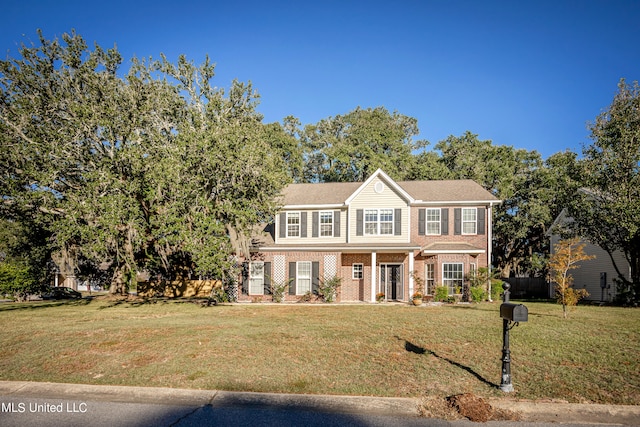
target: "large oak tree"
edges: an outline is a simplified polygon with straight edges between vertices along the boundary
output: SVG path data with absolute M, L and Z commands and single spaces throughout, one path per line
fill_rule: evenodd
M 37 221 L 51 234 L 50 249 L 112 268 L 112 291 L 123 291 L 135 281 L 135 273 L 144 269 L 170 275 L 178 271 L 218 276 L 233 267 L 231 237 L 244 237 L 255 224 L 268 220 L 275 212 L 279 191 L 290 179 L 284 161 L 296 156 L 296 143 L 279 124 L 264 125 L 256 109 L 258 98 L 250 84 L 234 82 L 228 92 L 210 86 L 215 67 L 207 61 L 198 67 L 181 56 L 175 65 L 163 57 L 160 61 L 133 61 L 129 71 L 120 71 L 122 59 L 116 48 L 105 50 L 97 45 L 91 50 L 80 36 L 72 32 L 50 42 L 39 33 L 39 45 L 21 46 L 20 57 L 0 61 L 0 147 L 2 216 L 16 221 Z

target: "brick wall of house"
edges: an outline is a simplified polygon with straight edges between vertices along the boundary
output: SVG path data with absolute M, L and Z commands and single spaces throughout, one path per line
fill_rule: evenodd
M 277 281 L 288 280 L 288 270 L 290 262 L 307 261 L 319 263 L 319 273 L 321 281 L 326 277 L 335 275 L 341 277 L 342 272 L 341 263 L 341 254 L 338 252 L 310 252 L 298 251 L 286 252 L 271 252 L 253 253 L 251 259 L 253 261 L 271 262 L 271 270 L 272 281 Z M 272 301 L 272 296 L 269 294 L 259 295 L 243 294 L 241 291 L 238 296 L 238 301 L 249 301 L 258 300 L 266 302 Z M 285 301 L 290 302 L 300 301 L 302 295 L 291 295 L 287 292 L 285 295 Z M 340 301 L 341 293 L 339 289 L 336 301 Z M 285 270 L 280 271 L 281 267 Z M 346 281 L 343 279 L 342 284 Z
M 416 251 L 414 262 L 414 269 L 418 277 L 425 281 L 425 264 L 434 264 L 434 274 L 436 286 L 441 285 L 443 274 L 442 267 L 443 263 L 462 263 L 465 276 L 470 272 L 472 263 L 477 268 L 488 267 L 489 234 L 488 230 L 489 222 L 489 210 L 486 211 L 485 220 L 485 234 L 469 235 L 454 235 L 454 216 L 453 212 L 454 206 L 441 206 L 449 209 L 448 226 L 448 234 L 444 235 L 419 235 L 418 229 L 419 225 L 419 207 L 413 207 L 411 211 L 411 235 L 412 241 L 419 244 L 423 247 L 433 243 L 467 243 L 477 248 L 483 249 L 484 253 L 478 255 L 462 254 L 443 254 L 431 256 L 424 256 Z
M 347 254 L 342 254 L 340 270 L 341 270 L 342 284 L 340 292 L 340 301 L 371 301 L 371 254 L 355 254 L 349 253 Z M 363 264 L 363 279 L 354 279 L 352 274 L 353 264 Z

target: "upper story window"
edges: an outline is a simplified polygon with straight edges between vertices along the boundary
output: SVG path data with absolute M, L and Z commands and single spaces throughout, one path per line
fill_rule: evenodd
M 300 212 L 287 212 L 287 237 L 300 237 Z
M 393 226 L 394 226 L 394 209 L 365 209 L 364 214 L 364 235 L 392 235 L 394 232 Z
M 441 208 L 430 208 L 426 210 L 426 235 L 441 235 Z
M 462 234 L 477 234 L 477 208 L 462 208 Z
M 333 228 L 333 221 L 334 215 L 333 211 L 323 211 L 319 213 L 320 229 L 320 237 L 331 237 L 334 235 Z

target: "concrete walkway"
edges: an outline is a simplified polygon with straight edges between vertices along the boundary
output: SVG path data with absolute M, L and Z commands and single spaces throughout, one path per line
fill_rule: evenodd
M 241 407 L 245 406 L 276 407 L 296 409 L 307 409 L 320 412 L 341 413 L 362 413 L 409 417 L 418 417 L 419 399 L 407 398 L 392 398 L 343 396 L 279 394 L 180 389 L 148 387 L 136 387 L 72 384 L 25 382 L 21 381 L 0 381 L 0 399 L 12 397 L 108 402 L 148 403 L 181 406 Z M 625 425 L 640 426 L 640 406 L 580 404 L 522 401 L 504 398 L 487 400 L 493 407 L 512 411 L 520 414 L 522 422 L 584 424 Z

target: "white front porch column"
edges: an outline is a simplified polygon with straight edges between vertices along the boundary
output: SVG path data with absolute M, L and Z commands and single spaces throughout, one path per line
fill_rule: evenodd
M 376 301 L 377 278 L 377 254 L 374 250 L 371 255 L 371 302 L 375 303 Z
M 414 267 L 414 252 L 410 250 L 409 255 L 409 297 L 410 299 L 414 292 L 414 279 L 413 275 Z

